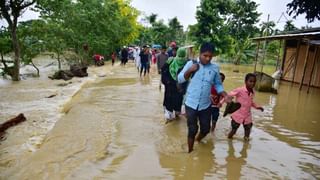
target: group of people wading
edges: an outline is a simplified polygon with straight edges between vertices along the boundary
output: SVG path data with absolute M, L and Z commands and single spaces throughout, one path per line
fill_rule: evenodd
M 185 106 L 185 114 L 187 118 L 188 134 L 188 153 L 192 152 L 195 139 L 200 142 L 210 131 L 214 131 L 219 115 L 219 109 L 223 103 L 231 104 L 234 96 L 238 104 L 240 104 L 239 108 L 231 114 L 231 130 L 228 136 L 231 139 L 242 123 L 245 131 L 244 139 L 248 141 L 252 127 L 251 106 L 262 111 L 265 110 L 253 102 L 254 93 L 253 89 L 256 82 L 256 76 L 251 73 L 247 74 L 245 78 L 245 85 L 234 90 L 229 93 L 225 92 L 222 82 L 224 81 L 225 75 L 221 73 L 218 65 L 210 61 L 214 55 L 215 48 L 212 43 L 203 43 L 200 48 L 199 58 L 192 60 L 187 58 L 187 50 L 184 48 L 171 47 L 172 58 L 164 49 L 157 56 L 157 62 L 162 84 L 165 86 L 164 99 L 163 103 L 165 116 L 168 123 L 180 115 L 183 102 Z

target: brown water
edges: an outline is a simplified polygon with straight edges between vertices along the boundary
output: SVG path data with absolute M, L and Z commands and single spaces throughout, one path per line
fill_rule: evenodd
M 256 102 L 264 106 L 266 112 L 260 112 L 253 110 L 254 124 L 251 140 L 246 144 L 242 139 L 244 131 L 240 128 L 235 138 L 231 141 L 226 138 L 230 124 L 229 117 L 219 119 L 216 132 L 212 135 L 208 135 L 202 143 L 195 145 L 195 151 L 190 154 L 186 154 L 186 120 L 183 116 L 171 123 L 165 124 L 162 107 L 163 91 L 159 91 L 159 77 L 153 67 L 149 76 L 139 78 L 136 70 L 131 63 L 125 68 L 117 66 L 113 68 L 107 67 L 100 68 L 99 72 L 106 70 L 107 76 L 87 84 L 67 103 L 63 107 L 61 111 L 65 113 L 37 145 L 33 151 L 23 151 L 22 145 L 24 140 L 17 139 L 29 134 L 22 124 L 8 131 L 8 139 L 0 145 L 0 179 L 227 179 L 320 179 L 320 120 L 318 116 L 320 112 L 320 89 L 312 89 L 308 95 L 305 89 L 299 93 L 297 86 L 282 82 L 278 96 L 267 93 L 257 93 Z M 237 67 L 241 73 L 233 73 L 234 66 L 222 65 L 222 70 L 226 75 L 225 84 L 227 91 L 242 85 L 244 74 L 254 68 L 243 66 Z M 1 94 L 4 90 L 13 89 L 8 94 L 1 96 L 6 102 L 10 99 L 25 101 L 29 100 L 36 106 L 28 109 L 44 119 L 51 117 L 44 111 L 39 110 L 38 103 L 33 96 L 15 96 L 16 89 L 9 85 L 2 85 Z M 8 108 L 4 108 L 6 113 L 1 118 L 8 116 Z M 34 117 L 36 126 L 39 118 Z M 19 85 L 28 89 L 27 84 Z M 57 102 L 47 103 L 53 106 Z M 273 72 L 271 68 L 266 70 Z

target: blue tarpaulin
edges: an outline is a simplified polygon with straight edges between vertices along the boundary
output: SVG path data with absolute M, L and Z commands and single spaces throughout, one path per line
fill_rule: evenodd
M 154 44 L 153 46 L 152 44 L 152 48 L 159 48 L 159 50 L 162 46 L 158 44 Z

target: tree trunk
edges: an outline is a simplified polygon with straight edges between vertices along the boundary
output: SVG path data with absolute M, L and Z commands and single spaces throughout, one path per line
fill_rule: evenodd
M 20 79 L 20 48 L 17 35 L 17 23 L 14 23 L 12 27 L 11 26 L 12 40 L 14 51 L 14 55 L 15 53 L 14 60 L 14 66 L 12 78 L 13 81 L 19 81 Z
M 234 65 L 240 65 L 240 60 L 241 62 L 240 56 L 236 56 L 236 60 L 234 61 Z
M 61 64 L 60 55 L 61 54 L 57 53 L 58 67 L 60 71 L 61 69 Z
M 7 69 L 6 61 L 5 63 L 4 57 L 2 51 L 1 53 L 1 61 L 3 64 L 5 69 L 6 67 Z
M 33 67 L 37 70 L 37 76 L 40 77 L 40 72 L 38 67 L 34 64 L 32 60 L 31 59 L 31 63 Z

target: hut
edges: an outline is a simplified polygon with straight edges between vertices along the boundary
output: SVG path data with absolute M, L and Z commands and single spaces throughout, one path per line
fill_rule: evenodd
M 320 87 L 320 27 L 318 28 L 314 28 L 303 30 L 295 31 L 284 34 L 269 36 L 253 38 L 253 40 L 257 42 L 257 47 L 255 65 L 255 72 L 258 58 L 259 48 L 260 50 L 260 44 L 265 41 L 279 41 L 283 49 L 283 54 L 278 56 L 277 62 L 277 66 L 280 71 L 281 69 L 281 80 L 288 81 L 294 83 L 299 83 L 300 91 L 303 85 L 307 85 L 308 89 L 307 92 L 309 92 L 310 86 L 315 87 Z

